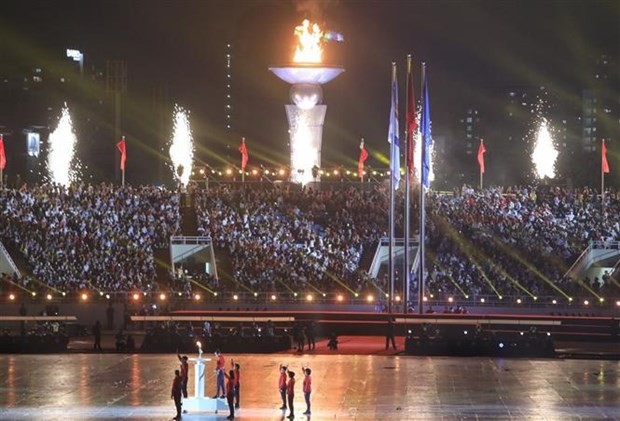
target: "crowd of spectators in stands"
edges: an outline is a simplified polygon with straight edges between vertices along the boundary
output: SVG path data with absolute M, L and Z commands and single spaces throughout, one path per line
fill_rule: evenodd
M 557 296 L 560 289 L 570 296 L 582 288 L 581 283 L 564 277 L 570 266 L 591 241 L 616 241 L 620 239 L 620 200 L 614 191 L 605 196 L 605 203 L 592 189 L 536 188 L 526 186 L 502 189 L 492 188 L 479 192 L 466 187 L 452 195 L 431 195 L 429 207 L 431 211 L 429 240 L 435 257 L 427 278 L 429 284 L 435 291 L 458 295 L 464 292 L 469 295 L 492 294 L 501 296 L 516 295 L 527 296 L 526 289 L 535 297 L 543 295 Z M 592 285 L 597 291 L 607 287 L 604 281 Z
M 282 290 L 296 291 L 314 289 L 321 291 L 333 291 L 341 283 L 355 291 L 363 290 L 371 281 L 359 268 L 359 260 L 365 247 L 369 247 L 385 234 L 385 217 L 386 196 L 382 190 L 362 191 L 351 187 L 343 189 L 325 191 L 278 188 L 263 190 L 247 190 L 233 189 L 226 185 L 222 185 L 197 195 L 198 216 L 201 234 L 211 236 L 216 247 L 227 251 L 232 259 L 235 280 L 253 291 L 268 292 Z
M 233 285 L 227 285 L 213 276 L 182 272 L 173 274 L 174 282 L 165 288 L 189 296 L 192 292 L 192 281 L 218 292 L 228 289 L 261 292 L 318 292 L 387 290 L 386 278 L 372 279 L 359 267 L 363 252 L 372 249 L 388 230 L 388 187 L 378 184 L 370 188 L 359 188 L 353 185 L 327 186 L 321 190 L 283 185 L 246 186 L 219 184 L 193 193 L 191 202 L 196 206 L 198 234 L 211 236 L 216 252 L 227 254 L 232 264 Z M 481 192 L 465 186 L 451 194 L 429 193 L 428 198 L 427 240 L 428 244 L 426 283 L 429 292 L 440 295 L 557 296 L 560 289 L 570 295 L 584 286 L 562 276 L 591 240 L 610 241 L 620 239 L 620 200 L 614 191 L 607 194 L 604 203 L 594 190 L 528 186 L 505 188 L 489 188 Z M 97 186 L 82 184 L 68 188 L 46 185 L 4 191 L 0 198 L 0 239 L 17 247 L 26 260 L 34 279 L 21 280 L 28 289 L 44 284 L 62 292 L 93 288 L 104 291 L 156 291 L 153 249 L 168 247 L 169 237 L 180 232 L 179 199 L 175 192 L 159 187 L 120 187 L 103 184 Z M 598 291 L 609 287 L 608 278 L 586 279 L 585 284 Z M 396 224 L 402 233 L 402 206 L 398 206 Z M 412 227 L 417 227 L 417 212 L 412 212 Z
M 153 248 L 168 247 L 169 237 L 179 230 L 178 197 L 174 192 L 156 187 L 121 187 L 103 184 L 97 186 L 81 184 L 66 188 L 56 185 L 45 185 L 4 191 L 0 198 L 0 216 L 4 222 L 0 226 L 0 240 L 16 246 L 26 260 L 33 278 L 24 278 L 26 288 L 35 289 L 42 284 L 61 291 L 93 289 L 106 291 L 151 290 L 156 289 Z

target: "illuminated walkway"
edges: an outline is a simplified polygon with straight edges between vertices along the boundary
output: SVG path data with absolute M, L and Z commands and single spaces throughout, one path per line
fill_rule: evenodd
M 279 354 L 275 355 L 239 355 L 238 360 L 242 367 L 242 407 L 238 413 L 238 420 L 283 420 L 286 414 L 278 410 L 280 403 L 277 387 L 278 365 L 284 363 L 297 372 L 296 419 L 306 420 L 301 385 L 301 363 L 308 364 L 313 370 L 313 420 L 506 419 L 564 420 L 575 419 L 620 418 L 620 363 L 616 361 L 562 360 L 505 360 L 482 358 L 434 358 L 380 355 L 308 355 Z M 175 355 L 64 354 L 39 356 L 17 355 L 0 355 L 0 420 L 109 420 L 113 419 L 168 420 L 175 414 L 170 395 L 171 380 L 178 363 Z M 223 420 L 229 414 L 187 414 L 183 420 Z M 214 394 L 213 371 L 208 369 L 207 394 Z

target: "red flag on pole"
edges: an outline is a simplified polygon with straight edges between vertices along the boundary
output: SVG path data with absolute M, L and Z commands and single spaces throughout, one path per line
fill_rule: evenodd
M 4 135 L 0 134 L 0 170 L 4 170 L 6 166 L 6 158 L 4 144 L 3 140 L 3 136 Z M 1 179 L 0 181 L 1 183 Z
M 364 163 L 367 159 L 368 157 L 368 153 L 364 146 L 364 141 L 362 138 L 360 145 L 360 153 L 358 163 L 358 178 L 362 178 L 364 174 Z
M 602 145 L 601 149 L 602 153 L 602 172 L 606 174 L 610 173 L 610 169 L 607 158 L 607 149 L 606 144 L 604 138 L 602 141 Z
M 483 174 L 485 173 L 485 167 L 484 154 L 486 151 L 486 149 L 483 142 L 483 139 L 481 139 L 478 151 L 477 158 L 479 165 L 480 169 L 480 173 Z
M 406 149 L 407 164 L 410 181 L 412 181 L 415 167 L 414 152 L 415 147 L 414 134 L 417 128 L 415 113 L 415 100 L 413 84 L 413 74 L 411 60 L 408 60 L 407 91 L 407 100 L 406 121 L 407 151 Z
M 126 156 L 126 147 L 125 136 L 123 136 L 121 140 L 117 143 L 117 148 L 120 152 L 121 153 L 120 162 L 120 168 L 123 172 L 125 170 Z
M 247 147 L 245 142 L 245 138 L 242 138 L 242 142 L 239 148 L 239 152 L 241 153 L 241 166 L 242 170 L 245 170 L 248 160 L 248 152 Z

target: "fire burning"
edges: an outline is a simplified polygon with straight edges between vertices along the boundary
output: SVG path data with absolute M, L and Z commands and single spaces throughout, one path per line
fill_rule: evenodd
M 302 24 L 295 28 L 295 36 L 298 38 L 299 42 L 296 49 L 293 61 L 297 63 L 321 63 L 323 51 L 321 45 L 324 35 L 318 24 L 311 24 L 309 20 L 305 19 Z

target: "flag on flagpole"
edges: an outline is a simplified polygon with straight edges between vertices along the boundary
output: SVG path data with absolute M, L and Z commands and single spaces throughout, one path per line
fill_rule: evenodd
M 121 140 L 117 143 L 117 148 L 121 154 L 120 161 L 120 168 L 123 172 L 125 170 L 126 156 L 126 147 L 125 136 L 123 136 Z
M 607 149 L 606 144 L 604 138 L 602 141 L 602 145 L 601 149 L 602 153 L 602 172 L 606 174 L 610 173 L 610 169 L 607 158 Z
M 3 140 L 3 136 L 4 135 L 0 134 L 0 170 L 4 170 L 6 166 L 6 158 L 4 144 Z M 2 181 L 1 179 L 0 182 Z
M 422 113 L 420 127 L 422 139 L 424 146 L 424 152 L 422 158 L 421 182 L 424 187 L 429 188 L 430 184 L 430 172 L 431 162 L 430 154 L 432 142 L 430 112 L 430 103 L 428 91 L 428 81 L 426 75 L 425 66 L 424 64 L 423 79 L 422 106 Z
M 399 134 L 398 107 L 398 93 L 396 69 L 396 64 L 393 62 L 391 89 L 391 103 L 389 121 L 388 141 L 391 145 L 390 152 L 390 171 L 395 190 L 397 189 L 400 181 L 400 157 Z
M 414 134 L 417 128 L 414 91 L 413 84 L 413 73 L 411 60 L 408 56 L 407 97 L 406 132 L 407 138 L 407 152 L 406 150 L 408 172 L 410 181 L 413 181 L 413 176 L 415 168 L 415 162 L 414 155 L 415 145 Z
M 480 139 L 480 143 L 478 151 L 477 158 L 480 170 L 480 173 L 483 174 L 485 173 L 485 166 L 484 155 L 486 151 L 486 148 L 485 148 L 483 139 Z
M 358 178 L 362 178 L 364 174 L 364 164 L 368 157 L 368 153 L 365 147 L 364 146 L 364 141 L 362 138 L 360 145 L 360 153 L 358 163 Z
M 243 136 L 242 141 L 242 142 L 238 150 L 241 154 L 241 170 L 245 170 L 248 160 L 248 152 L 244 137 Z

